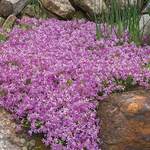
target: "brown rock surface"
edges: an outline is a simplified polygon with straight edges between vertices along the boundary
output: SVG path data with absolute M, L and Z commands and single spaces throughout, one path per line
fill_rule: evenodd
M 5 0 L 1 0 L 0 3 L 0 16 L 4 17 L 8 17 L 9 15 L 13 13 L 13 6 L 11 2 Z
M 3 18 L 7 18 L 9 15 L 13 14 L 16 15 L 20 13 L 24 7 L 28 4 L 28 0 L 0 0 L 0 16 L 5 17 Z
M 72 6 L 69 0 L 41 0 L 42 3 L 45 8 L 51 12 L 49 13 L 52 13 L 60 17 L 65 18 L 70 18 L 75 12 L 75 10 Z
M 88 16 L 92 16 L 93 17 L 95 15 L 99 14 L 106 9 L 106 6 L 104 0 L 70 0 L 74 6 L 75 6 L 83 10 Z
M 101 133 L 103 142 L 102 145 L 102 150 L 150 150 L 150 91 L 138 90 L 136 91 L 126 92 L 122 94 L 114 94 L 107 99 L 107 100 L 100 103 L 98 111 L 98 116 L 102 119 L 101 124 L 102 128 Z
M 12 118 L 11 114 L 2 108 L 0 106 L 0 150 L 48 150 L 51 148 L 45 147 L 46 146 L 42 143 L 41 139 L 42 138 L 38 136 L 32 137 L 27 135 L 25 131 L 21 130 L 23 131 L 17 133 L 16 130 L 17 123 L 16 125 L 16 123 Z

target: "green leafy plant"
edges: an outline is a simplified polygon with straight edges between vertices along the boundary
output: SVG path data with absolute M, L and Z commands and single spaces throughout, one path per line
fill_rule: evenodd
M 119 4 L 117 0 L 111 0 L 107 9 L 107 11 L 105 10 L 103 11 L 102 9 L 102 12 L 99 18 L 95 15 L 96 29 L 96 33 L 97 39 L 100 39 L 100 31 L 98 27 L 99 24 L 105 24 L 105 23 L 111 26 L 111 29 L 115 27 L 117 30 L 116 35 L 120 38 L 122 34 L 125 30 L 128 30 L 130 34 L 130 42 L 134 41 L 138 46 L 141 42 L 141 32 L 143 31 L 140 31 L 139 23 L 141 15 L 141 11 L 139 7 L 138 8 L 139 4 L 133 3 L 135 4 L 131 4 L 129 0 L 128 0 L 127 4 L 123 6 L 124 5 Z M 95 5 L 96 7 L 96 4 Z
M 116 85 L 120 85 L 124 87 L 125 88 L 124 91 L 128 91 L 135 88 L 137 85 L 137 84 L 133 79 L 131 76 L 128 76 L 127 78 L 123 80 L 124 79 L 117 79 L 116 77 L 115 82 L 118 84 Z
M 0 34 L 0 42 L 3 42 L 7 40 L 8 38 L 5 34 L 1 33 Z
M 23 127 L 29 129 L 31 125 L 30 124 L 30 123 L 27 118 L 24 118 L 22 121 L 22 123 Z

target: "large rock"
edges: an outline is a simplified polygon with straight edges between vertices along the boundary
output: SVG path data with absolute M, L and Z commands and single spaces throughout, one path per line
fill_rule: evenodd
M 71 17 L 75 12 L 75 10 L 72 6 L 69 0 L 41 0 L 42 3 L 44 7 L 52 13 L 62 18 L 71 18 Z
M 145 14 L 141 16 L 140 23 L 140 29 L 143 30 L 144 34 L 150 35 L 150 15 L 149 14 Z
M 13 5 L 13 13 L 16 15 L 20 13 L 24 7 L 28 4 L 28 0 L 9 0 Z
M 114 94 L 100 104 L 98 111 L 98 116 L 102 119 L 101 124 L 102 128 L 101 133 L 103 141 L 102 146 L 102 150 L 150 150 L 150 91 L 136 90 L 137 91 L 132 91 L 121 94 Z
M 23 134 L 18 135 L 16 132 L 16 124 L 12 119 L 11 115 L 5 110 L 1 108 L 0 109 L 0 150 L 22 150 L 26 149 L 27 150 L 29 145 L 30 148 L 32 144 L 32 149 L 34 145 L 35 147 L 35 140 L 33 144 L 33 139 L 31 142 L 31 139 L 27 139 L 27 135 L 26 138 Z
M 100 14 L 103 10 L 106 10 L 106 6 L 104 0 L 70 0 L 74 6 L 79 8 L 83 10 L 88 16 L 92 16 Z
M 10 1 L 1 0 L 0 3 L 0 16 L 4 17 L 8 17 L 9 15 L 13 13 L 13 7 L 12 3 L 8 2 Z
M 41 137 L 38 136 L 34 137 L 28 136 L 25 131 L 16 132 L 16 129 L 17 125 L 15 121 L 12 118 L 11 114 L 2 108 L 0 106 L 0 150 L 49 150 L 50 148 L 45 146 L 42 142 Z M 2 93 L 2 92 L 0 88 L 0 97 Z
M 146 6 L 142 11 L 143 14 L 147 14 L 150 13 L 150 0 L 149 3 L 148 2 Z
M 147 44 L 150 44 L 150 15 L 149 14 L 145 14 L 141 16 L 140 22 L 139 25 L 140 23 L 140 28 L 142 36 L 143 36 L 144 40 Z
M 0 0 L 0 16 L 5 17 L 5 18 L 12 14 L 16 15 L 20 13 L 25 6 L 27 5 L 28 1 L 29 0 Z

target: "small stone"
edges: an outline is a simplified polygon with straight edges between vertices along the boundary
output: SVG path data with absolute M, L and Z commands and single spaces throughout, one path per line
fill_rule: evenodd
M 30 143 L 31 148 L 33 146 L 35 146 L 35 140 L 31 140 Z
M 36 143 L 34 139 L 32 140 L 30 140 L 27 144 L 28 150 L 31 150 L 35 147 Z
M 6 19 L 6 20 L 3 25 L 2 27 L 4 30 L 5 31 L 10 32 L 12 30 L 13 26 L 15 23 L 17 18 L 15 17 L 17 16 L 11 15 Z
M 22 150 L 28 150 L 27 147 L 23 147 Z
M 26 142 L 27 141 L 23 138 L 21 138 L 20 141 L 21 144 L 25 144 Z
M 7 95 L 7 90 L 0 88 L 0 97 L 3 97 Z M 5 41 L 7 38 L 4 34 L 0 33 L 0 42 Z

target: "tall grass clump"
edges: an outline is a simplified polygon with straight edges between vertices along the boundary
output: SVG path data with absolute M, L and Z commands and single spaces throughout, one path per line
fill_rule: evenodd
M 100 17 L 101 16 L 94 14 L 94 18 L 96 25 L 96 38 L 99 40 L 101 37 L 100 24 L 100 20 L 101 22 Z M 96 0 L 94 2 L 94 7 L 95 11 L 97 6 L 98 5 L 99 7 L 99 11 L 101 9 L 100 7 L 100 3 L 97 4 L 97 0 L 96 2 Z M 103 10 L 103 6 L 102 8 Z M 105 11 L 103 11 L 103 12 L 104 12 Z M 100 13 L 101 12 L 99 12 L 99 13 Z
M 139 23 L 141 15 L 141 11 L 138 3 L 131 4 L 128 0 L 125 5 L 121 5 L 118 1 L 119 0 L 111 0 L 107 8 L 107 10 L 102 10 L 102 12 L 100 16 L 98 18 L 95 14 L 96 28 L 97 26 L 96 30 L 97 39 L 99 39 L 99 35 L 97 32 L 100 32 L 100 28 L 99 31 L 98 30 L 98 24 L 106 24 L 110 26 L 112 30 L 113 29 L 116 28 L 116 35 L 119 37 L 117 38 L 121 38 L 122 35 L 124 31 L 128 31 L 130 35 L 130 39 L 129 40 L 130 42 L 134 42 L 138 45 L 141 44 L 141 39 L 142 39 L 141 35 L 142 31 L 140 30 Z M 97 5 L 95 2 L 95 6 Z

